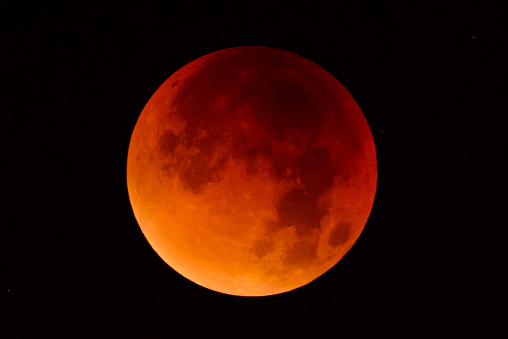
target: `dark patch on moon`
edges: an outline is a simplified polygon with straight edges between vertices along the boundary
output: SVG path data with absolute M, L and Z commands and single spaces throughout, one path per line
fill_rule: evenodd
M 214 152 L 223 141 L 222 138 L 214 134 L 213 128 L 208 128 L 210 135 L 200 138 L 198 133 L 199 129 L 195 128 L 193 129 L 188 127 L 185 131 L 186 137 L 180 140 L 190 147 L 196 148 L 200 151 L 196 154 L 188 155 L 189 154 L 176 155 L 174 167 L 181 170 L 179 178 L 188 190 L 195 194 L 200 194 L 208 182 L 216 182 L 220 180 L 219 175 L 220 171 L 224 168 L 230 155 L 219 155 L 216 159 L 212 159 Z M 173 144 L 166 140 L 165 152 L 169 150 L 174 151 Z
M 179 178 L 186 188 L 195 194 L 199 194 L 208 182 L 217 182 L 219 179 L 219 171 L 224 168 L 227 160 L 226 156 L 219 157 L 213 164 L 211 158 L 214 149 L 222 140 L 216 137 L 205 137 L 199 138 L 197 131 L 187 128 L 185 137 L 178 137 L 170 130 L 166 131 L 159 140 L 159 149 L 162 155 L 167 156 L 172 156 L 174 163 L 171 171 L 166 164 L 162 169 L 165 174 L 171 176 L 175 174 L 177 170 L 181 168 Z M 175 149 L 181 144 L 187 144 L 189 143 L 199 149 L 199 153 L 191 155 L 179 154 L 175 154 Z
M 283 259 L 284 264 L 289 265 L 293 265 L 302 267 L 311 262 L 316 256 L 317 245 L 317 241 L 302 240 L 297 242 L 285 252 L 285 256 Z
M 256 175 L 259 169 L 256 166 L 256 160 L 261 156 L 271 157 L 272 153 L 270 146 L 270 142 L 267 138 L 263 138 L 263 140 L 252 140 L 256 138 L 254 138 L 248 133 L 240 133 L 242 132 L 233 135 L 234 140 L 233 141 L 230 154 L 232 158 L 240 161 L 244 161 L 247 167 L 247 173 L 251 175 Z
M 274 248 L 273 239 L 270 237 L 264 237 L 260 239 L 254 244 L 254 254 L 258 257 L 260 258 L 265 256 L 270 253 L 273 252 Z
M 319 206 L 319 199 L 325 191 L 331 188 L 333 184 L 333 178 L 337 170 L 331 162 L 330 153 L 328 149 L 323 147 L 311 147 L 293 163 L 286 159 L 280 158 L 275 161 L 275 172 L 282 172 L 283 165 L 293 165 L 288 167 L 300 180 L 302 186 L 294 187 L 281 197 L 276 206 L 278 214 L 278 220 L 269 222 L 267 226 L 269 230 L 294 226 L 298 236 L 306 235 L 320 228 L 320 221 L 326 213 L 326 208 Z
M 187 159 L 190 165 L 184 167 L 181 173 L 180 178 L 185 185 L 185 187 L 195 194 L 198 194 L 202 192 L 206 184 L 210 182 L 218 182 L 220 179 L 219 172 L 225 167 L 227 159 L 226 157 L 222 157 L 213 165 L 209 164 L 211 158 L 200 153 Z
M 297 163 L 299 176 L 302 184 L 317 197 L 323 193 L 333 185 L 333 179 L 336 169 L 332 163 L 329 149 L 324 147 L 311 147 L 298 159 Z
M 291 81 L 286 81 L 274 78 L 268 79 L 259 80 L 259 83 L 251 84 L 245 88 L 245 94 L 239 97 L 240 102 L 250 102 L 254 105 L 258 105 L 258 109 L 255 110 L 255 116 L 265 127 L 273 138 L 278 141 L 283 142 L 289 141 L 296 146 L 304 146 L 310 142 L 315 141 L 319 134 L 324 118 L 324 107 L 318 96 L 304 88 L 301 82 L 293 80 Z M 288 140 L 291 130 L 296 130 L 299 132 L 293 134 L 291 140 Z M 263 98 L 262 102 L 257 101 L 258 98 Z
M 338 170 L 332 163 L 329 149 L 324 147 L 309 147 L 298 159 L 290 159 L 286 157 L 273 157 L 273 163 L 274 175 L 280 177 L 288 175 L 287 169 L 300 179 L 301 186 L 294 187 L 281 197 L 276 206 L 278 216 L 277 220 L 266 223 L 268 232 L 275 232 L 277 229 L 294 226 L 298 237 L 302 238 L 286 251 L 285 263 L 293 265 L 304 265 L 316 256 L 317 242 L 303 239 L 303 237 L 315 231 L 320 229 L 320 222 L 327 212 L 327 207 L 319 205 L 319 199 L 333 184 L 333 178 Z
M 164 156 L 173 155 L 175 150 L 179 143 L 179 137 L 174 134 L 171 130 L 168 130 L 160 137 L 159 142 L 159 147 L 160 151 Z
M 351 228 L 351 224 L 347 222 L 339 222 L 330 234 L 328 242 L 331 246 L 336 247 L 344 244 L 348 239 L 350 235 Z
M 287 227 L 295 226 L 298 237 L 309 233 L 309 231 L 319 228 L 320 215 L 324 215 L 324 211 L 319 211 L 317 204 L 317 197 L 310 194 L 308 190 L 297 188 L 292 188 L 289 192 L 284 195 L 279 201 L 276 206 L 279 218 L 277 221 L 272 222 L 269 226 L 269 228 L 277 229 Z
M 178 81 L 173 82 L 171 85 L 172 88 L 176 87 L 179 83 L 181 81 L 176 80 Z
M 294 177 L 294 171 L 296 159 L 290 159 L 289 157 L 276 155 L 276 156 L 272 158 L 272 168 L 277 179 L 288 179 Z

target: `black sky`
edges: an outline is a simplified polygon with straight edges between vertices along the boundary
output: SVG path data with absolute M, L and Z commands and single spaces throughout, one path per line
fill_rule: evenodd
M 96 1 L 36 5 L 17 1 L 2 3 L 1 70 L 4 168 L 2 204 L 7 212 L 2 224 L 2 262 L 0 284 L 1 329 L 10 337 L 58 337 L 151 338 L 217 335 L 224 337 L 321 337 L 374 338 L 501 337 L 506 331 L 506 287 L 502 285 L 502 228 L 506 223 L 501 162 L 506 156 L 503 119 L 507 112 L 506 93 L 500 91 L 507 78 L 501 73 L 507 41 L 501 34 L 507 12 L 505 1 L 378 1 L 374 2 L 340 1 L 324 6 L 306 0 L 286 6 L 271 3 L 235 1 L 203 4 L 197 1 L 166 1 L 161 4 L 127 3 L 115 7 Z M 281 48 L 306 57 L 329 71 L 350 91 L 366 115 L 376 143 L 379 171 L 378 190 L 370 219 L 355 246 L 334 268 L 307 286 L 285 294 L 263 298 L 240 298 L 209 291 L 182 278 L 159 258 L 142 235 L 130 207 L 125 176 L 128 145 L 136 120 L 151 95 L 172 73 L 198 57 L 220 49 L 246 45 L 258 45 Z

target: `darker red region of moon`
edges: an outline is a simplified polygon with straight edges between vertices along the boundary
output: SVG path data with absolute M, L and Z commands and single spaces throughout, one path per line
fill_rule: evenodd
M 133 133 L 128 155 L 127 174 L 129 194 L 135 215 L 150 244 L 169 265 L 189 279 L 205 287 L 225 293 L 241 295 L 266 295 L 284 292 L 306 284 L 325 272 L 343 257 L 359 236 L 367 220 L 374 198 L 377 176 L 375 149 L 368 125 L 360 109 L 350 94 L 333 76 L 309 60 L 282 50 L 260 47 L 238 47 L 215 52 L 193 61 L 174 74 L 158 89 L 141 114 Z

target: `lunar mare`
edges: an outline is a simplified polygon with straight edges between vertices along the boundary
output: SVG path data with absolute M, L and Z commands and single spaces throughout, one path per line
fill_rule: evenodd
M 127 185 L 132 208 L 143 233 L 158 255 L 177 272 L 199 285 L 222 293 L 245 296 L 261 296 L 286 292 L 307 284 L 334 266 L 354 244 L 365 226 L 373 204 L 377 178 L 377 167 L 374 141 L 365 117 L 349 92 L 331 75 L 319 66 L 300 56 L 279 49 L 262 47 L 238 47 L 218 51 L 196 59 L 171 75 L 152 96 L 139 117 L 130 140 L 127 163 Z

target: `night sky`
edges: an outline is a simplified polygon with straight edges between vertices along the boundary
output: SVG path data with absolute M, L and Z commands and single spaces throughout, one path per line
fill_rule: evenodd
M 506 126 L 500 122 L 507 112 L 506 92 L 500 91 L 507 78 L 500 73 L 506 44 L 500 33 L 508 10 L 504 1 L 376 1 L 372 2 L 336 1 L 330 6 L 303 0 L 288 7 L 272 3 L 235 1 L 203 4 L 197 1 L 171 1 L 110 6 L 94 1 L 53 5 L 17 1 L 1 3 L 1 66 L 2 157 L 3 217 L 0 237 L 2 253 L 0 277 L 0 336 L 7 338 L 80 337 L 116 338 L 247 337 L 381 338 L 502 337 L 506 332 L 506 287 L 500 280 L 506 265 L 500 258 L 504 251 L 502 231 L 506 225 L 501 161 L 506 157 Z M 350 91 L 366 117 L 375 140 L 378 160 L 378 187 L 372 213 L 360 238 L 346 256 L 331 270 L 308 285 L 288 293 L 262 298 L 235 297 L 207 290 L 180 276 L 158 257 L 144 237 L 134 217 L 127 194 L 126 165 L 129 140 L 139 114 L 153 93 L 171 74 L 194 59 L 222 48 L 257 45 L 284 49 L 310 59 L 331 73 Z

